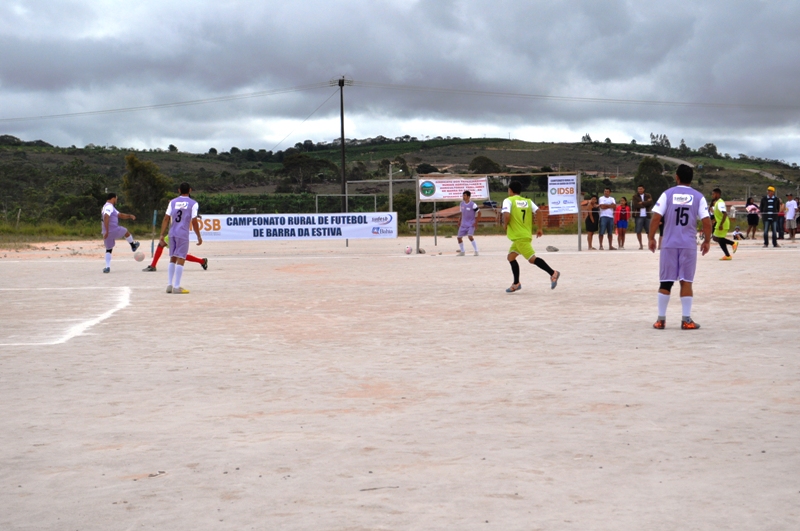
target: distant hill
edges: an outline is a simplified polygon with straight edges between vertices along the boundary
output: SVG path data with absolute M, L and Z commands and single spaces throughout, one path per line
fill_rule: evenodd
M 228 151 L 197 154 L 182 152 L 173 146 L 166 150 L 131 150 L 113 146 L 55 147 L 43 140 L 27 141 L 4 134 L 0 139 L 0 201 L 5 217 L 21 208 L 27 220 L 95 218 L 95 202 L 100 202 L 106 189 L 119 192 L 125 169 L 124 157 L 132 152 L 141 160 L 153 161 L 175 184 L 189 181 L 197 192 L 208 194 L 340 193 L 340 146 L 336 143 L 305 142 L 275 153 L 262 149 L 232 148 Z M 418 167 L 454 173 L 468 173 L 471 162 L 477 157 L 486 157 L 495 163 L 501 172 L 522 175 L 542 171 L 582 172 L 586 190 L 610 182 L 615 192 L 623 193 L 630 190 L 632 178 L 643 156 L 658 156 L 667 172 L 672 172 L 681 160 L 697 167 L 696 186 L 707 194 L 715 186 L 721 186 L 728 198 L 743 198 L 747 192 L 760 196 L 768 184 L 776 184 L 787 191 L 795 189 L 800 172 L 797 167 L 780 161 L 719 155 L 712 143 L 697 149 L 666 147 L 662 145 L 620 144 L 607 142 L 537 143 L 503 139 L 438 138 L 422 140 L 406 136 L 397 138 L 347 139 L 346 144 L 348 180 L 386 179 L 389 161 L 395 162 L 395 178 L 414 176 Z M 362 184 L 351 187 L 351 191 L 386 194 L 386 186 L 377 184 L 372 186 Z

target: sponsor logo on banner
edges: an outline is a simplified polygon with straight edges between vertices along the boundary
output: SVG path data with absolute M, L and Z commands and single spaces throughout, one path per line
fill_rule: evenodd
M 673 194 L 672 199 L 672 203 L 675 205 L 693 205 L 694 196 L 691 194 Z
M 552 201 L 550 204 L 554 206 L 557 206 L 561 204 L 561 201 Z
M 423 195 L 429 197 L 434 195 L 436 191 L 436 187 L 434 183 L 430 181 L 424 181 L 420 186 L 420 190 Z
M 373 227 L 372 230 L 372 234 L 377 235 L 395 234 L 394 233 L 394 232 L 391 228 L 377 227 Z
M 386 225 L 391 223 L 393 219 L 393 215 L 388 214 L 384 216 L 377 216 L 372 218 L 371 221 L 373 223 L 377 223 L 381 225 Z

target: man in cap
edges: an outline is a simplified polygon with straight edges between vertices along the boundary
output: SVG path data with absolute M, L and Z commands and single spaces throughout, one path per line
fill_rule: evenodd
M 769 247 L 768 232 L 771 226 L 773 247 L 779 247 L 777 240 L 777 223 L 778 213 L 781 212 L 781 203 L 779 199 L 775 194 L 775 189 L 772 185 L 767 188 L 767 195 L 762 197 L 760 205 L 760 211 L 762 215 L 762 219 L 764 224 L 764 248 Z

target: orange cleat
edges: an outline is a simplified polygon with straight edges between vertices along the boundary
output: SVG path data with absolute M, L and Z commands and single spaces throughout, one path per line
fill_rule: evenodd
M 700 327 L 701 326 L 690 319 L 687 321 L 682 321 L 681 326 L 682 330 L 688 330 L 699 329 Z
M 665 320 L 661 320 L 659 319 L 653 324 L 653 328 L 656 329 L 661 330 L 665 329 Z

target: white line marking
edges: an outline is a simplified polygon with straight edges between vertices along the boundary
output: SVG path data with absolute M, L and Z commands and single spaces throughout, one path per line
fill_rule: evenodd
M 111 317 L 115 313 L 127 307 L 130 303 L 131 289 L 128 287 L 120 287 L 121 293 L 117 305 L 110 310 L 94 318 L 82 322 L 69 328 L 61 338 L 49 342 L 31 343 L 8 343 L 0 344 L 0 347 L 13 346 L 42 346 L 63 344 L 73 338 L 83 334 L 92 327 Z M 31 288 L 31 290 L 43 289 L 41 288 Z M 3 291 L 11 291 L 11 289 L 6 289 Z M 73 288 L 77 290 L 83 288 Z M 65 289 L 74 289 L 72 288 L 62 288 Z

